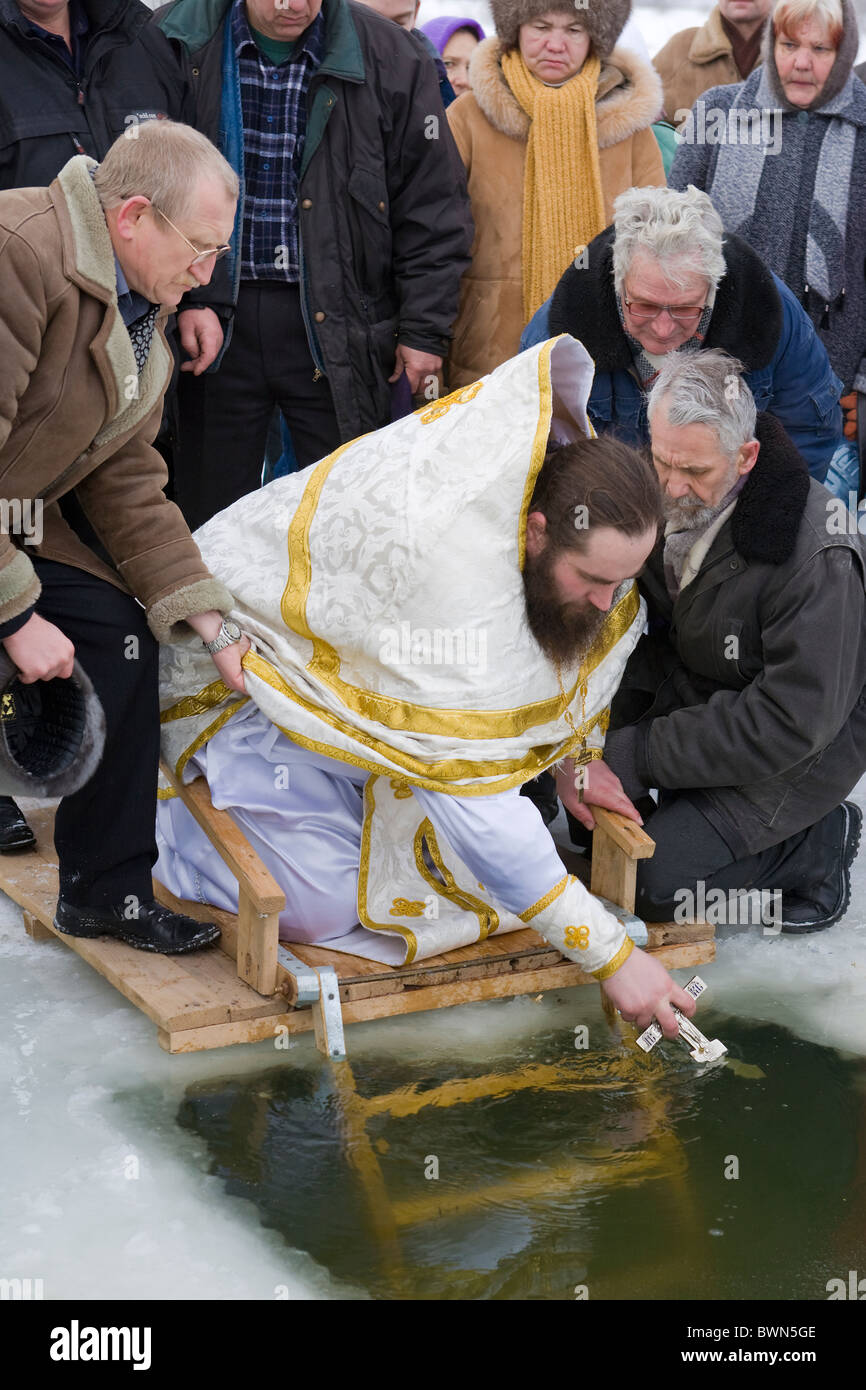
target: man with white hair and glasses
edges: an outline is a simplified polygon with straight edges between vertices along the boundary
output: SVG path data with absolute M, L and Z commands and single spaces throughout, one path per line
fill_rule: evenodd
M 664 188 L 631 189 L 616 199 L 614 223 L 584 248 L 578 248 L 574 264 L 566 271 L 549 301 L 539 309 L 521 339 L 524 347 L 565 331 L 583 343 L 595 362 L 596 373 L 590 401 L 590 416 L 597 432 L 613 430 L 628 443 L 648 442 L 646 399 L 662 364 L 671 352 L 718 348 L 740 359 L 759 410 L 773 411 L 805 458 L 812 476 L 823 482 L 835 450 L 842 441 L 841 386 L 811 322 L 795 296 L 740 237 L 726 233 L 708 195 L 691 186 L 682 192 Z
M 845 798 L 866 770 L 866 546 L 856 530 L 837 524 L 839 505 L 807 472 L 803 459 L 773 415 L 757 416 L 741 363 L 716 350 L 682 356 L 673 353 L 661 367 L 648 401 L 653 460 L 664 495 L 666 527 L 638 580 L 648 605 L 648 628 L 631 657 L 613 707 L 603 763 L 590 768 L 585 806 L 570 807 L 577 819 L 591 828 L 591 806 L 624 791 L 643 811 L 657 850 L 638 870 L 637 911 L 647 920 L 667 920 L 686 904 L 711 901 L 711 893 L 761 892 L 774 895 L 771 921 L 783 931 L 807 934 L 830 926 L 844 914 L 850 898 L 850 870 L 860 840 L 861 812 Z M 646 796 L 652 787 L 661 793 L 657 810 Z

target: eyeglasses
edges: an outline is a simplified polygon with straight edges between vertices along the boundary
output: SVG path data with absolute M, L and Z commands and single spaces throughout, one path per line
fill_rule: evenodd
M 658 305 L 642 300 L 633 300 L 624 295 L 624 302 L 631 315 L 636 321 L 647 322 L 657 318 L 666 311 L 674 321 L 684 326 L 695 326 L 706 308 L 706 304 L 681 306 Z
M 195 246 L 166 215 L 163 211 L 151 203 L 151 206 L 186 243 L 194 253 L 194 257 L 190 262 L 188 268 L 202 264 L 212 256 L 218 261 L 232 249 L 229 243 L 203 250 Z

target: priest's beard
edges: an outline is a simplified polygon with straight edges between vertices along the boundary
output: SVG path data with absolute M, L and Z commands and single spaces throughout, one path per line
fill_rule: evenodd
M 573 601 L 562 603 L 551 570 L 563 551 L 555 551 L 549 543 L 535 559 L 526 554 L 523 576 L 527 620 L 531 631 L 542 651 L 554 665 L 570 665 L 582 659 L 605 620 L 606 614 L 588 601 Z

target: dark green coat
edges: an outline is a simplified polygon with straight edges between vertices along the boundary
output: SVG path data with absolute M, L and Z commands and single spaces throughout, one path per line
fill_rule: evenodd
M 866 547 L 840 502 L 807 475 L 804 462 L 775 418 L 759 417 L 760 456 L 733 513 L 714 540 L 695 578 L 672 603 L 664 581 L 660 543 L 639 580 L 648 603 L 650 630 L 634 651 L 614 704 L 611 728 L 639 722 L 637 770 L 646 785 L 672 790 L 702 788 L 701 807 L 739 856 L 765 849 L 820 819 L 848 795 L 866 769 Z
M 445 357 L 456 312 L 460 277 L 469 263 L 472 229 L 464 172 L 443 112 L 435 66 L 412 36 L 363 5 L 324 0 L 326 53 L 308 88 L 306 137 L 299 184 L 299 232 L 302 262 L 302 304 L 312 355 L 329 380 L 344 440 L 387 423 L 391 415 L 387 376 L 393 371 L 396 343 Z M 157 13 L 156 21 L 179 51 L 194 87 L 197 128 L 218 144 L 242 177 L 223 100 L 225 27 L 231 0 L 175 0 Z M 187 296 L 183 304 L 210 303 L 230 322 L 240 277 L 230 269 L 203 292 Z

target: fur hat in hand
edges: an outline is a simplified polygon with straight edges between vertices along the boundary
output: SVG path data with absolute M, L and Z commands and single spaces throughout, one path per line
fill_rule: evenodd
M 568 13 L 585 26 L 590 36 L 594 54 L 603 60 L 612 52 L 631 12 L 631 0 L 587 0 L 585 5 L 576 4 L 574 0 L 490 0 L 497 34 L 505 51 L 518 47 L 519 26 L 549 11 Z
M 0 649 L 0 795 L 42 798 L 64 797 L 78 791 L 94 773 L 102 755 L 105 738 L 105 718 L 101 704 L 88 677 L 76 660 L 71 678 L 21 683 L 17 669 L 4 650 Z

